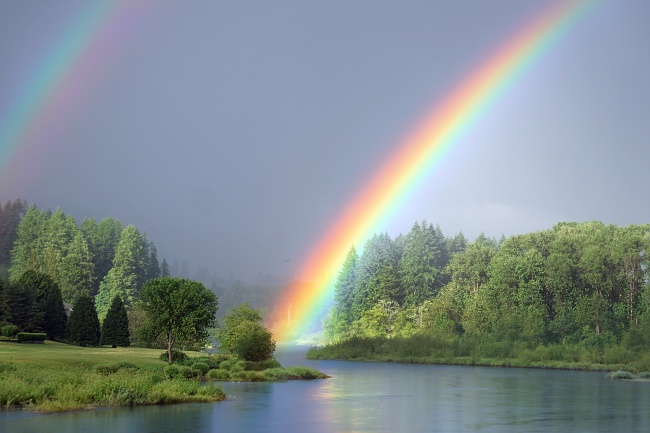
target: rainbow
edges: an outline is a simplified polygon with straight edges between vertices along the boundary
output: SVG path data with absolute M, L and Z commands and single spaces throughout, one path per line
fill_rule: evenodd
M 0 193 L 10 186 L 9 181 L 14 184 L 11 193 L 16 194 L 15 186 L 23 183 L 38 172 L 38 164 L 47 161 L 47 154 L 56 140 L 72 122 L 109 68 L 109 63 L 113 61 L 145 6 L 144 2 L 129 2 L 125 1 L 105 2 L 87 2 L 77 10 L 63 30 L 59 38 L 54 38 L 52 44 L 39 53 L 30 53 L 34 63 L 21 70 L 12 71 L 15 79 L 11 84 L 15 92 L 6 99 L 0 109 Z
M 424 122 L 405 139 L 354 195 L 335 221 L 325 232 L 301 266 L 299 272 L 300 279 L 317 280 L 314 284 L 295 283 L 288 288 L 273 309 L 269 322 L 278 341 L 289 341 L 319 328 L 319 322 L 332 304 L 336 275 L 352 245 L 362 246 L 371 235 L 385 230 L 386 225 L 407 200 L 461 139 L 481 116 L 513 82 L 517 79 L 598 0 L 570 0 L 559 2 L 539 15 L 492 54 L 426 116 Z

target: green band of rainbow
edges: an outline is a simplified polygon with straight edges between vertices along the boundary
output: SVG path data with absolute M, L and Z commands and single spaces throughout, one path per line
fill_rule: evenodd
M 313 284 L 297 283 L 289 287 L 274 308 L 270 322 L 277 341 L 290 341 L 310 330 L 317 329 L 320 321 L 332 302 L 336 276 L 351 246 L 361 247 L 373 233 L 384 231 L 387 223 L 460 140 L 480 117 L 509 86 L 518 78 L 594 4 L 597 0 L 564 0 L 545 11 L 510 39 L 464 80 L 427 116 L 425 120 L 385 161 L 361 189 L 355 194 L 334 223 L 324 234 L 302 265 L 299 274 L 303 280 L 317 281 Z

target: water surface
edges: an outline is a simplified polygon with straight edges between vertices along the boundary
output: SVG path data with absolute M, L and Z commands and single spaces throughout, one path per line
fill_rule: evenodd
M 0 431 L 13 433 L 34 432 L 174 432 L 262 432 L 295 433 L 316 432 L 532 432 L 650 432 L 650 383 L 611 381 L 603 373 L 478 367 L 412 365 L 337 361 L 310 361 L 302 358 L 304 351 L 282 347 L 278 357 L 283 365 L 307 365 L 332 376 L 326 380 L 277 383 L 223 383 L 229 398 L 226 402 L 111 409 L 48 415 L 19 412 L 0 413 Z

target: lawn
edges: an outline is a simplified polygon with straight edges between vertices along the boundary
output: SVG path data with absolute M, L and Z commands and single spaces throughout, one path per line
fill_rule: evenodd
M 170 403 L 214 401 L 222 400 L 226 397 L 220 387 L 212 384 L 202 385 L 198 379 L 170 378 L 162 372 L 167 363 L 157 359 L 162 350 L 135 348 L 82 347 L 47 341 L 43 344 L 22 344 L 0 341 L 0 406 L 6 409 L 20 408 L 50 412 L 85 409 L 101 406 L 127 406 Z M 194 356 L 199 356 L 199 352 L 189 352 Z

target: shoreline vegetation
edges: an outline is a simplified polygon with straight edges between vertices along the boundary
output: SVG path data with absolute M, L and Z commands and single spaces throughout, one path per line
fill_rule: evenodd
M 444 365 L 478 366 L 610 372 L 607 377 L 617 380 L 650 380 L 650 373 L 647 369 L 647 357 L 639 357 L 617 346 L 601 350 L 588 350 L 577 345 L 564 344 L 530 347 L 520 342 L 501 342 L 484 339 L 480 342 L 459 338 L 451 339 L 437 338 L 429 336 L 419 336 L 407 338 L 354 337 L 347 340 L 319 346 L 313 346 L 306 352 L 306 358 L 314 360 L 337 360 Z
M 106 407 L 152 405 L 178 403 L 223 401 L 227 396 L 216 381 L 271 381 L 304 380 L 328 377 L 315 370 L 302 367 L 282 368 L 276 360 L 254 363 L 238 360 L 229 355 L 209 355 L 199 352 L 189 352 L 184 360 L 171 365 L 160 359 L 161 349 L 93 347 L 82 347 L 49 341 L 37 345 L 0 341 L 0 405 L 3 410 L 20 409 L 43 412 L 61 412 Z

